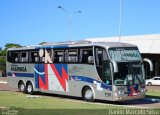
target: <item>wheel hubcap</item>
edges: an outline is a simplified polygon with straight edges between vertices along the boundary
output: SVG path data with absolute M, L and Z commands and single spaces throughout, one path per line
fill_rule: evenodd
M 32 86 L 30 85 L 29 84 L 27 90 L 29 93 L 32 92 Z
M 93 97 L 93 93 L 91 89 L 88 89 L 85 94 L 85 98 L 87 99 L 91 99 Z
M 24 84 L 21 84 L 20 89 L 23 93 L 24 90 L 24 86 L 25 88 Z

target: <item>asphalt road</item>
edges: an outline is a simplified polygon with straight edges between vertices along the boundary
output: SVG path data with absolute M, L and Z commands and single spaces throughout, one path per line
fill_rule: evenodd
M 124 106 L 128 107 L 143 108 L 159 108 L 160 110 L 160 96 L 158 97 L 155 98 L 157 99 L 146 98 L 137 100 L 133 100 L 121 102 L 113 102 L 103 101 L 99 101 L 99 100 L 94 103 L 96 104 L 104 104 L 102 105 L 107 104 L 113 104 L 117 106 Z M 9 87 L 8 86 L 6 82 L 5 84 L 6 78 L 0 78 L 0 81 L 4 81 L 2 82 L 0 82 L 0 91 L 18 91 L 18 89 L 14 89 Z M 160 92 L 160 86 L 147 86 L 147 88 L 145 89 L 152 91 L 156 91 Z M 76 99 L 75 98 L 67 97 L 68 98 L 74 101 L 76 101 Z M 44 96 L 47 96 L 45 93 Z M 61 97 L 64 99 L 67 99 L 65 98 Z M 84 102 L 83 100 L 80 101 Z M 39 94 L 42 95 L 44 94 Z

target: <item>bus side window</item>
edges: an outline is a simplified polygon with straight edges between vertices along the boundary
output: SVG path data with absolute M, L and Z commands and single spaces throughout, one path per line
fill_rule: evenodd
M 87 63 L 88 59 L 88 51 L 83 51 L 82 56 L 82 63 Z
M 103 57 L 103 53 L 101 49 L 100 48 L 96 48 L 96 65 L 101 66 L 102 66 Z
M 66 51 L 66 62 L 72 62 L 70 63 L 78 62 L 78 50 L 77 49 L 74 49 Z
M 21 62 L 28 62 L 28 52 L 21 52 Z
M 54 63 L 60 63 L 64 62 L 64 51 L 54 51 Z
M 101 48 L 96 48 L 96 65 L 101 66 L 102 66 L 104 60 L 108 60 L 108 59 L 105 49 Z
M 34 51 L 30 52 L 30 61 L 29 62 L 33 63 L 41 61 L 39 59 L 39 57 L 38 52 Z
M 94 63 L 94 59 L 93 56 L 88 56 L 88 63 Z
M 14 62 L 19 62 L 19 52 L 14 52 L 13 54 Z
M 35 62 L 39 62 L 39 57 L 35 57 Z
M 13 57 L 13 52 L 12 51 L 8 51 L 7 56 L 7 61 L 10 62 L 14 62 Z
M 40 62 L 45 62 L 45 57 L 40 57 Z
M 88 49 L 80 49 L 82 50 L 82 54 L 81 54 L 82 56 L 81 59 L 82 57 L 81 62 L 84 63 L 90 63 L 90 64 L 94 63 L 93 52 L 94 51 L 90 48 Z
M 53 63 L 54 57 L 53 59 L 54 56 L 53 49 L 46 49 L 45 52 L 45 57 L 43 57 L 42 62 L 45 62 L 46 64 L 45 59 L 46 57 L 47 63 Z M 47 53 L 47 54 L 46 55 L 46 53 Z M 48 60 L 49 60 L 49 61 L 48 62 Z

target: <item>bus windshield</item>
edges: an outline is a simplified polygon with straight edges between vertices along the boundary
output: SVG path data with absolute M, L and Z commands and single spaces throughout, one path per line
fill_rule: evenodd
M 134 61 L 141 60 L 141 58 L 138 48 L 134 47 L 126 47 L 124 48 L 109 48 L 109 51 L 110 59 L 114 61 L 120 61 L 118 62 L 123 61 Z
M 114 80 L 113 78 L 114 82 L 113 81 L 114 85 L 128 85 L 130 86 L 136 84 L 144 84 L 143 74 L 142 70 L 142 66 L 141 62 L 119 62 L 117 63 L 118 67 L 118 72 L 116 73 L 114 73 Z

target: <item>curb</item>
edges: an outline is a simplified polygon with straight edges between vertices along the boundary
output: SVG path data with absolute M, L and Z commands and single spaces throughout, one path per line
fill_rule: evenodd
M 7 82 L 5 81 L 0 81 L 0 84 L 7 84 Z
M 159 92 L 160 92 L 160 90 L 146 90 L 148 91 Z
M 146 101 L 150 101 L 153 102 L 160 103 L 160 99 L 156 98 L 158 99 L 154 98 L 145 98 L 142 100 Z

